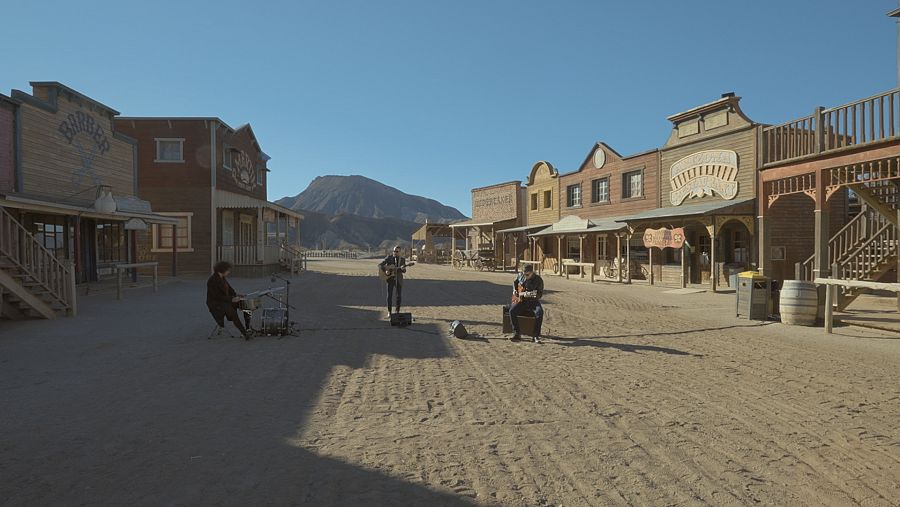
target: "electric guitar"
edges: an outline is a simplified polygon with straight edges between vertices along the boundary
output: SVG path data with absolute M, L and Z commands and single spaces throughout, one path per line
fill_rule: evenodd
M 415 265 L 415 262 L 406 263 L 404 266 L 385 266 L 383 270 L 380 267 L 378 270 L 379 276 L 382 281 L 387 282 L 393 280 L 398 277 L 400 273 L 399 269 L 404 269 Z

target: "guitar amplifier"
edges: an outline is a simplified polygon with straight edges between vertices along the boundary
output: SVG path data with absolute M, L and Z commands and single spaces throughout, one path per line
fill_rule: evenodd
M 393 313 L 390 317 L 390 326 L 396 326 L 405 327 L 411 325 L 412 321 L 412 313 Z
M 524 314 L 519 316 L 518 320 L 520 333 L 523 335 L 529 336 L 533 335 L 535 324 L 535 318 L 533 313 L 531 310 L 527 310 Z M 502 309 L 502 333 L 511 333 L 513 331 L 509 314 L 510 305 L 504 305 Z

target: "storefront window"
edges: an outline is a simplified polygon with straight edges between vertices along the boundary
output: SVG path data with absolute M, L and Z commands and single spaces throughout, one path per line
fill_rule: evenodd
M 156 233 L 156 248 L 164 250 L 170 250 L 173 248 L 172 239 L 172 227 L 169 225 L 154 225 Z M 189 232 L 189 217 L 181 216 L 183 217 L 172 217 L 178 219 L 177 232 L 177 249 L 190 249 Z
M 49 250 L 58 258 L 66 258 L 66 235 L 66 217 L 53 215 L 27 215 L 23 224 L 33 234 L 36 241 Z
M 101 264 L 108 264 L 116 262 L 124 262 L 127 258 L 127 254 L 125 246 L 124 231 L 123 223 L 115 222 L 113 223 L 99 223 L 96 225 L 97 231 L 96 237 L 98 262 Z
M 275 245 L 279 244 L 278 239 L 277 224 L 273 222 L 265 222 L 265 226 L 267 242 L 267 245 Z
M 732 242 L 734 254 L 733 262 L 746 264 L 749 263 L 749 253 L 746 242 L 746 239 L 744 235 L 741 231 L 734 231 L 732 238 Z
M 566 258 L 576 259 L 580 258 L 580 239 L 576 237 L 568 237 L 566 245 L 567 245 Z
M 597 260 L 600 261 L 607 260 L 607 256 L 608 238 L 605 236 L 597 236 Z

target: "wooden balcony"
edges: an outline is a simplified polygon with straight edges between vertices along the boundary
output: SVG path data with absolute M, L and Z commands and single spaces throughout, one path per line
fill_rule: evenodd
M 803 160 L 825 154 L 837 153 L 875 145 L 900 138 L 900 89 L 894 89 L 887 92 L 828 109 L 819 107 L 810 115 L 781 124 L 762 128 L 760 132 L 760 148 L 761 166 L 765 168 Z

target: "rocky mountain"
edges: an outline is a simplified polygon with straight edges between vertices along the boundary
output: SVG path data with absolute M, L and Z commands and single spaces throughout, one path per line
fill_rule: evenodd
M 331 215 L 300 210 L 304 217 L 301 223 L 301 242 L 304 247 L 315 249 L 364 249 L 383 250 L 395 244 L 409 245 L 412 232 L 421 227 L 418 223 L 391 218 L 369 218 L 349 214 Z
M 366 177 L 356 175 L 348 176 L 329 175 L 316 177 L 305 190 L 296 196 L 279 199 L 276 203 L 287 208 L 299 211 L 309 211 L 329 215 L 353 215 L 369 218 L 388 218 L 417 223 L 432 222 L 446 223 L 467 218 L 456 209 L 442 204 L 436 200 L 409 194 Z

